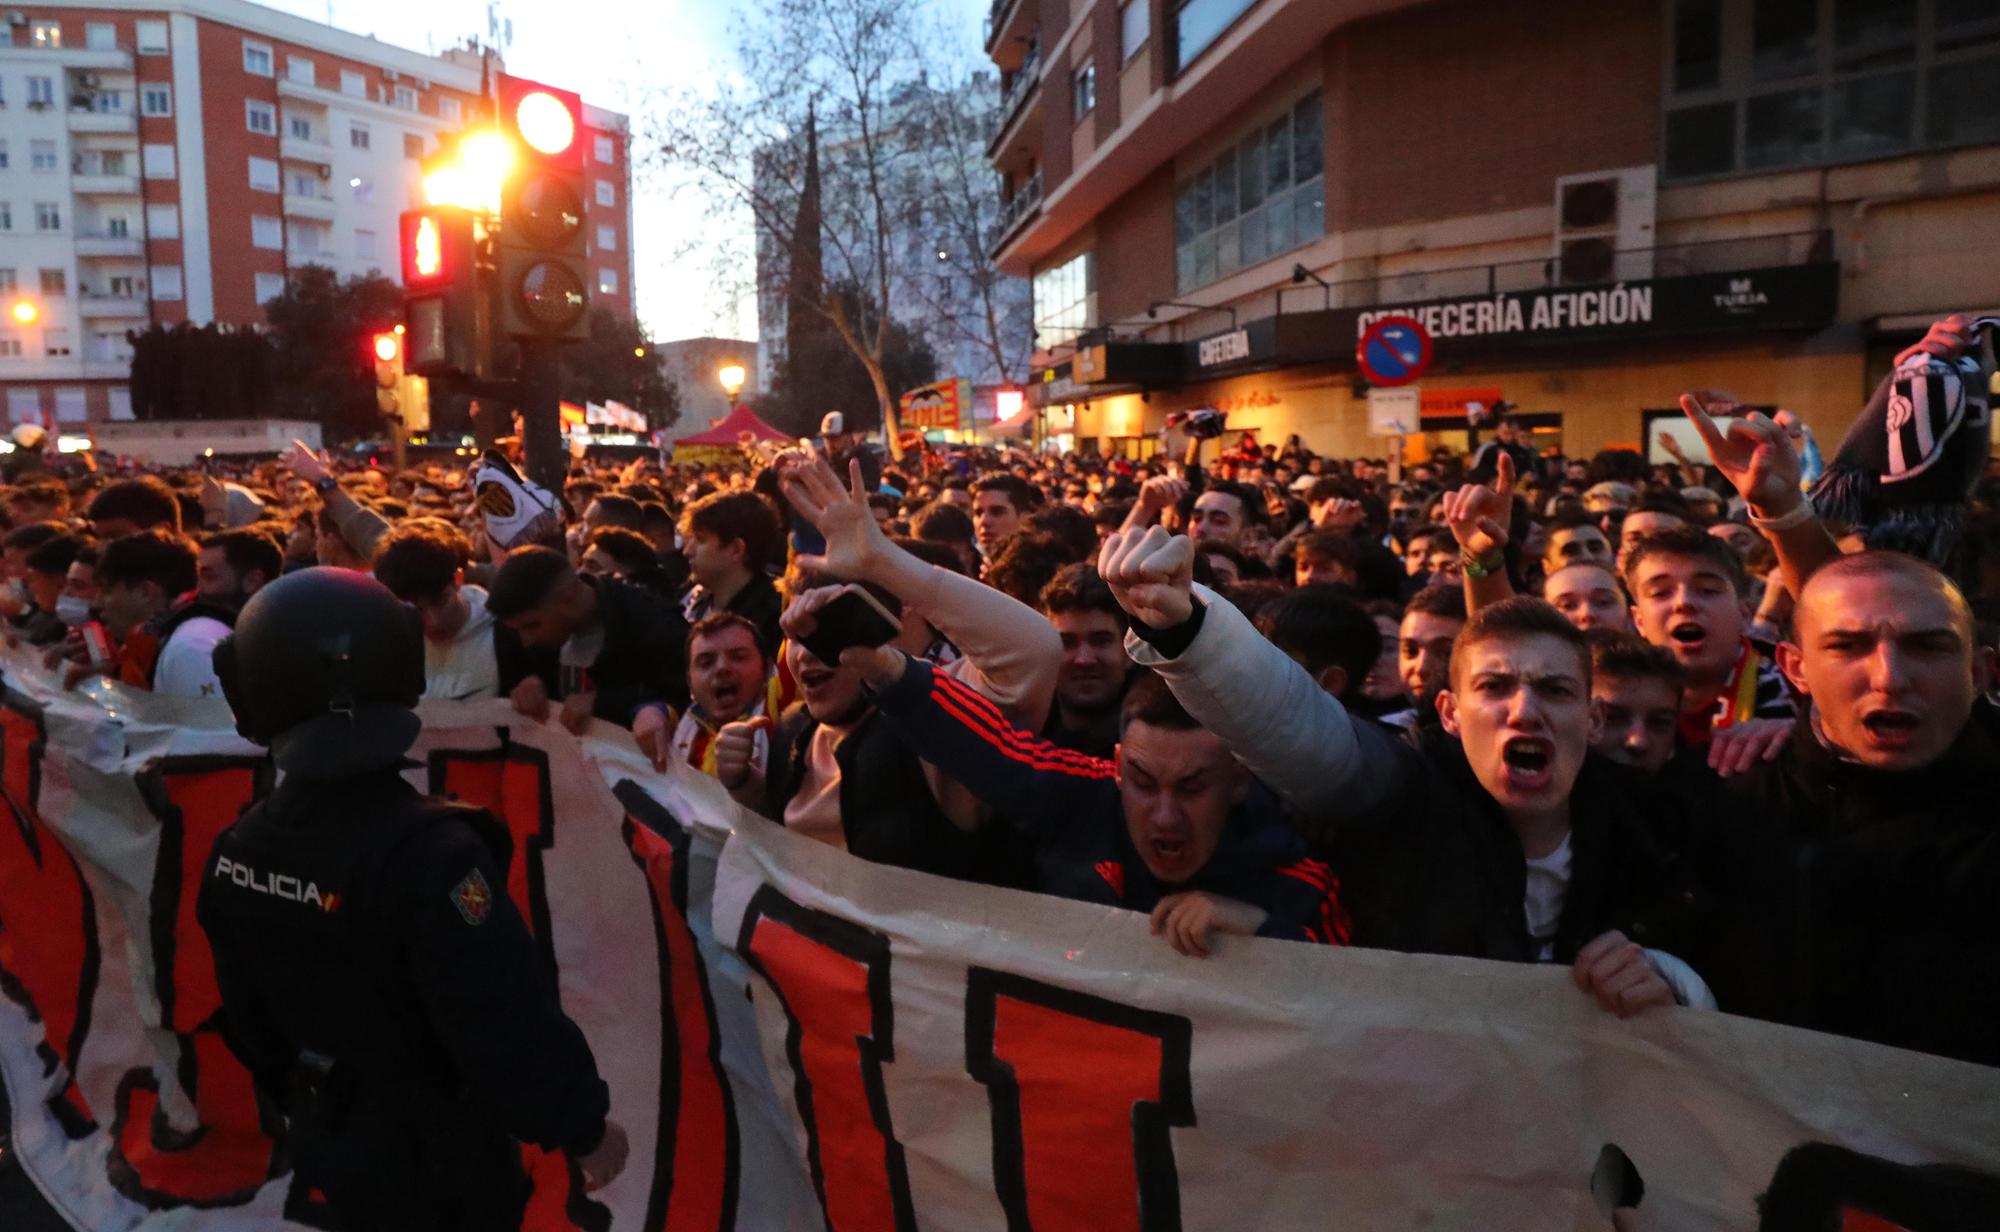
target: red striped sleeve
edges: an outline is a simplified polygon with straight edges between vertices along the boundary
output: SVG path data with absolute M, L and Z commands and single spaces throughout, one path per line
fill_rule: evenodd
M 1115 779 L 1115 766 L 1109 762 L 1083 759 L 1082 764 L 1050 758 L 1049 753 L 1061 752 L 1045 742 L 1022 740 L 1015 730 L 1007 727 L 997 734 L 959 706 L 957 698 L 941 689 L 933 689 L 932 700 L 972 733 L 1005 757 L 1039 771 L 1052 772 L 1087 780 Z
M 934 690 L 949 690 L 964 708 L 983 717 L 982 725 L 986 730 L 1005 734 L 1017 742 L 1024 733 L 1005 717 L 992 700 L 942 670 L 933 673 Z M 1029 736 L 1033 744 L 1042 754 L 1085 768 L 1095 765 L 1099 760 L 1073 750 L 1064 749 Z

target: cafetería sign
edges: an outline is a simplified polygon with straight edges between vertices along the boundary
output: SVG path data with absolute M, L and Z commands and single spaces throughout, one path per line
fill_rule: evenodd
M 1206 368 L 1251 357 L 1251 345 L 1248 330 L 1238 329 L 1231 332 L 1202 340 L 1197 345 L 1197 361 L 1199 367 Z

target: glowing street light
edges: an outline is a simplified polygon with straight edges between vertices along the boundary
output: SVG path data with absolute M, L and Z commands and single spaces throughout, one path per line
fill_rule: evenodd
M 644 359 L 646 354 L 644 346 L 635 346 L 633 353 L 635 358 Z
M 741 364 L 728 364 L 718 369 L 717 378 L 727 394 L 731 412 L 736 409 L 738 395 L 746 380 L 746 370 Z
M 515 168 L 518 153 L 508 137 L 495 129 L 481 129 L 465 134 L 449 157 L 435 164 L 422 178 L 426 204 L 450 206 L 499 214 L 504 184 Z
M 31 301 L 23 299 L 16 301 L 11 310 L 12 318 L 18 323 L 24 325 L 31 325 L 39 319 L 39 308 Z

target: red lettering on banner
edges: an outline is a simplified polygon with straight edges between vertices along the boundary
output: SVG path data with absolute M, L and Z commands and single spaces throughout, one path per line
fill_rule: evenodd
M 179 1060 L 175 1078 L 194 1104 L 199 1128 L 177 1135 L 158 1112 L 157 1080 L 150 1071 L 133 1071 L 121 1085 L 109 1167 L 113 1183 L 128 1196 L 156 1207 L 246 1201 L 271 1175 L 274 1141 L 264 1132 L 252 1079 L 219 1034 L 221 1000 L 207 937 L 195 918 L 199 885 L 215 840 L 271 784 L 270 764 L 263 758 L 208 756 L 164 759 L 145 768 L 135 782 L 160 826 L 152 889 L 148 897 L 153 989 L 161 1009 L 161 1027 L 177 1036 Z
M 75 1080 L 78 1058 L 89 1037 L 90 1013 L 100 971 L 99 939 L 93 900 L 75 859 L 39 817 L 39 794 L 45 734 L 39 709 L 21 709 L 11 702 L 0 708 L 0 786 L 11 825 L 0 823 L 0 993 L 24 1007 L 43 1027 L 44 1041 L 36 1047 L 47 1075 L 66 1072 L 70 1080 L 48 1103 L 70 1138 L 82 1138 L 95 1127 L 93 1114 Z
M 488 810 L 505 826 L 516 856 L 507 866 L 508 891 L 534 936 L 551 971 L 555 966 L 542 856 L 554 842 L 554 811 L 546 756 L 538 750 L 509 743 L 496 750 L 433 752 L 429 766 L 430 794 L 452 798 Z
M 744 917 L 736 947 L 747 963 L 771 984 L 789 1021 L 786 1049 L 795 1077 L 795 1101 L 806 1131 L 809 1169 L 830 1232 L 912 1232 L 916 1227 L 903 1148 L 893 1137 L 882 1066 L 894 1058 L 887 937 L 835 917 L 800 907 L 768 884 L 756 892 Z
M 1040 1228 L 1089 1228 L 1097 1232 L 1166 1232 L 1180 1227 L 1178 1180 L 1169 1127 L 1195 1125 L 1190 1076 L 1191 1022 L 1186 1017 L 1145 1010 L 977 966 L 969 971 L 966 1001 L 967 1071 L 988 1088 L 992 1119 L 995 1185 L 1011 1232 Z
M 635 861 L 643 871 L 650 891 L 660 958 L 662 1041 L 657 1164 L 645 1227 L 648 1232 L 725 1232 L 734 1226 L 740 1147 L 731 1091 L 720 1059 L 720 1035 L 706 969 L 688 922 L 688 831 L 661 805 L 628 779 L 613 789 L 629 813 L 622 832 Z
M 556 970 L 543 858 L 554 842 L 555 815 L 546 755 L 537 749 L 508 742 L 496 749 L 471 751 L 441 750 L 432 753 L 428 767 L 430 794 L 449 797 L 487 810 L 501 822 L 513 844 L 506 870 L 508 892 L 531 931 L 549 973 Z M 570 1228 L 595 1232 L 609 1227 L 610 1211 L 584 1194 L 580 1171 L 566 1155 L 523 1143 L 522 1160 L 532 1188 L 521 1226 L 524 1232 L 567 1232 Z

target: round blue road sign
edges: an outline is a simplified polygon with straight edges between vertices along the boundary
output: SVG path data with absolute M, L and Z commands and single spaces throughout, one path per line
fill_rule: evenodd
M 1422 376 L 1432 359 L 1432 342 L 1428 333 L 1416 319 L 1405 316 L 1390 316 L 1378 320 L 1367 328 L 1357 346 L 1357 360 L 1362 373 L 1373 385 L 1384 387 L 1394 387 L 1414 382 Z

